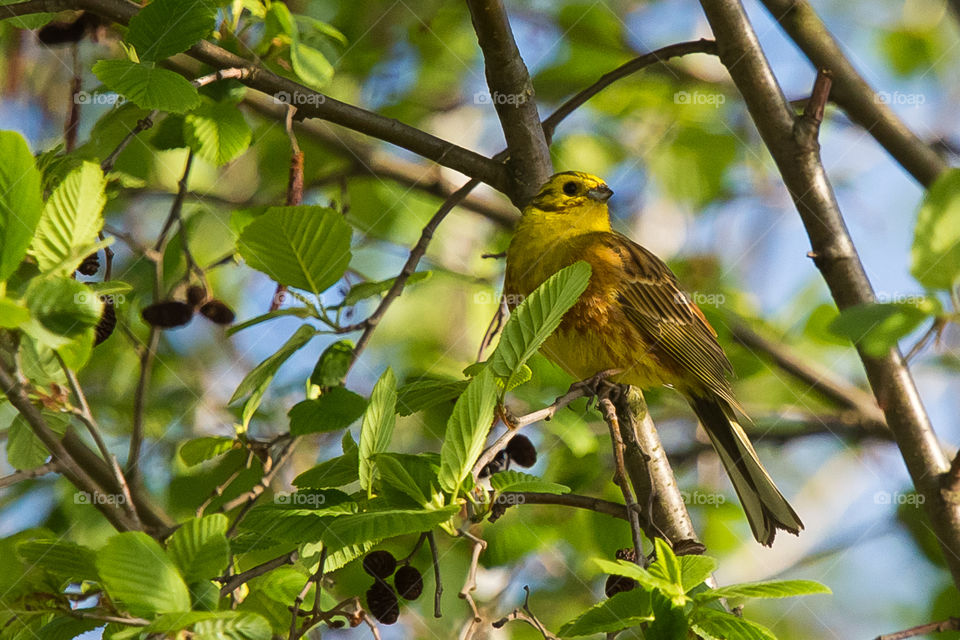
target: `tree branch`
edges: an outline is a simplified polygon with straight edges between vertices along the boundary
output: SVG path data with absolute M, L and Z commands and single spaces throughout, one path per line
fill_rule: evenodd
M 240 81 L 247 86 L 280 99 L 295 100 L 300 118 L 319 118 L 391 143 L 484 182 L 503 192 L 507 192 L 508 183 L 506 170 L 502 165 L 480 154 L 443 140 L 423 131 L 395 120 L 334 99 L 294 81 L 281 77 L 254 63 L 207 41 L 201 41 L 188 51 L 190 56 L 217 69 L 237 68 L 249 70 L 249 75 Z M 30 0 L 24 3 L 0 6 L 0 19 L 44 12 L 55 12 L 71 9 L 83 9 L 125 25 L 140 10 L 139 6 L 125 0 Z
M 797 120 L 784 97 L 740 2 L 736 0 L 700 0 L 718 42 L 721 60 L 727 68 L 780 172 L 804 224 L 811 242 L 814 262 L 821 272 L 839 309 L 875 301 L 875 295 L 849 234 L 820 159 L 815 127 L 810 115 Z M 892 431 L 916 488 L 925 498 L 924 506 L 956 584 L 960 584 L 960 505 L 950 503 L 940 491 L 940 477 L 948 468 L 948 464 L 931 425 L 909 371 L 896 348 L 881 357 L 872 357 L 860 351 L 870 385 Z
M 624 505 L 598 498 L 574 494 L 553 494 L 533 492 L 503 492 L 500 499 L 494 505 L 489 518 L 491 522 L 499 518 L 509 507 L 529 504 L 562 506 L 589 510 L 623 520 L 629 521 L 627 509 Z
M 783 343 L 767 339 L 744 324 L 738 322 L 731 325 L 731 331 L 735 340 L 749 349 L 759 351 L 767 356 L 784 371 L 801 381 L 839 405 L 857 412 L 866 422 L 875 423 L 878 427 L 886 428 L 885 417 L 872 394 L 866 392 L 838 377 L 833 372 L 802 357 Z
M 60 466 L 64 475 L 79 489 L 94 496 L 107 493 L 77 462 L 65 448 L 59 436 L 51 430 L 41 412 L 29 399 L 22 385 L 18 383 L 13 372 L 0 362 L 0 389 L 28 423 L 32 430 L 43 443 L 54 459 Z M 139 530 L 138 522 L 112 501 L 95 500 L 93 505 L 120 531 Z
M 706 549 L 697 536 L 672 469 L 640 389 L 623 385 L 616 403 L 620 431 L 625 445 L 625 463 L 640 505 L 647 505 L 645 512 L 648 525 L 668 541 L 678 554 L 701 553 Z
M 955 631 L 960 630 L 960 618 L 952 617 L 946 620 L 920 625 L 901 631 L 877 636 L 875 640 L 903 640 L 910 638 L 935 632 Z
M 879 142 L 898 163 L 902 166 L 921 184 L 928 187 L 948 166 L 945 160 L 930 146 L 916 136 L 895 114 L 883 98 L 883 94 L 878 94 L 855 69 L 823 22 L 806 0 L 762 0 L 769 12 L 817 69 L 830 70 L 833 80 L 831 99 L 847 113 L 849 117 Z
M 484 56 L 486 78 L 490 97 L 499 118 L 509 152 L 507 167 L 512 179 L 508 195 L 519 208 L 533 197 L 553 172 L 548 146 L 541 126 L 529 73 L 516 44 L 502 0 L 466 0 L 480 48 Z

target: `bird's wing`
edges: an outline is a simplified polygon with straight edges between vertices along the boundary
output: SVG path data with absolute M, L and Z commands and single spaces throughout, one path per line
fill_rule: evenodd
M 666 356 L 688 374 L 703 386 L 738 407 L 727 378 L 734 370 L 716 339 L 716 333 L 697 306 L 679 287 L 675 276 L 663 262 L 652 253 L 620 234 L 604 233 L 604 243 L 618 255 L 622 261 L 623 283 L 618 295 L 618 300 L 626 316 L 642 333 L 655 353 Z

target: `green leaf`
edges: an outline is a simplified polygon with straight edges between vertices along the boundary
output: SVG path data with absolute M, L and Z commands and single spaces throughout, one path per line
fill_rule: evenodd
M 127 43 L 134 46 L 140 59 L 144 61 L 155 61 L 164 59 L 186 50 L 211 34 L 215 26 L 216 16 L 216 6 L 207 0 L 153 0 L 130 19 L 126 39 Z
M 691 619 L 691 626 L 693 630 L 707 640 L 776 640 L 776 636 L 768 629 L 758 624 L 725 612 L 710 609 L 700 608 L 694 613 Z
M 315 399 L 304 400 L 296 404 L 289 412 L 291 435 L 297 435 L 333 431 L 346 428 L 362 416 L 367 406 L 367 402 L 365 398 L 343 387 L 331 387 Z
M 114 603 L 136 616 L 151 617 L 155 614 L 190 610 L 191 602 L 189 592 L 176 567 L 157 542 L 143 532 L 125 532 L 111 537 L 103 548 L 97 552 L 97 568 L 104 586 Z
M 281 346 L 279 350 L 264 360 L 248 373 L 237 388 L 227 404 L 232 404 L 243 398 L 268 385 L 281 365 L 297 351 L 309 342 L 317 333 L 314 327 L 305 324 L 300 326 L 294 334 Z
M 102 210 L 106 201 L 104 176 L 99 166 L 90 162 L 84 162 L 69 174 L 54 190 L 45 205 L 31 247 L 31 252 L 36 258 L 41 271 L 48 272 L 59 266 L 65 275 L 72 275 L 85 256 L 76 251 L 94 243 L 103 225 Z
M 573 637 L 591 635 L 602 633 L 614 633 L 653 620 L 650 596 L 650 592 L 642 589 L 634 589 L 630 591 L 618 593 L 606 600 L 592 607 L 560 628 L 559 635 L 563 637 Z
M 352 286 L 345 296 L 343 302 L 343 306 L 352 306 L 362 300 L 386 293 L 393 285 L 396 278 L 372 282 L 363 282 Z M 413 284 L 429 279 L 432 274 L 431 270 L 412 273 L 405 283 L 405 288 Z
M 656 560 L 649 566 L 649 572 L 653 575 L 663 579 L 676 586 L 680 593 L 684 593 L 682 580 L 680 563 L 669 544 L 661 538 L 655 537 L 654 542 Z
M 698 601 L 702 601 L 720 598 L 782 598 L 815 594 L 828 594 L 832 593 L 828 587 L 818 582 L 807 580 L 786 580 L 782 581 L 771 581 L 736 584 L 709 590 L 699 593 L 695 597 Z
M 25 255 L 40 219 L 43 206 L 41 196 L 41 176 L 35 166 L 34 159 L 23 137 L 18 133 L 10 131 L 0 131 L 0 185 L 0 282 L 5 281 L 16 269 Z
M 188 146 L 195 151 L 198 156 L 217 166 L 225 164 L 238 157 L 249 147 L 252 137 L 252 132 L 242 113 L 233 102 L 227 101 L 218 102 L 206 101 L 201 106 L 186 116 L 184 124 L 184 139 Z
M 353 455 L 345 454 L 319 464 L 298 475 L 293 481 L 293 485 L 302 488 L 336 488 L 358 480 L 359 474 L 358 458 L 355 452 Z
M 681 572 L 681 580 L 683 591 L 688 592 L 708 579 L 717 568 L 717 562 L 713 557 L 698 555 L 683 555 L 678 558 L 680 562 Z
M 427 531 L 438 525 L 447 521 L 456 515 L 460 509 L 460 505 L 452 505 L 434 510 L 396 510 L 374 511 L 337 517 L 330 521 L 321 534 L 321 539 L 332 551 L 351 545 L 359 544 L 372 540 L 386 539 L 408 534 Z
M 232 450 L 237 443 L 234 438 L 222 437 L 214 437 L 210 436 L 197 438 L 186 441 L 180 448 L 179 455 L 182 461 L 188 466 L 194 466 L 205 461 L 221 455 L 226 452 Z
M 436 455 L 432 454 L 417 455 L 393 453 L 379 453 L 373 457 L 382 482 L 407 495 L 417 503 L 425 507 L 433 502 L 433 497 L 438 491 L 438 466 L 435 461 Z
M 960 169 L 954 168 L 943 172 L 930 187 L 920 207 L 911 252 L 911 273 L 924 287 L 951 291 L 960 278 Z
M 30 315 L 29 311 L 21 301 L 7 298 L 0 298 L 0 327 L 13 329 L 18 327 L 30 319 Z
M 290 58 L 293 71 L 302 82 L 308 86 L 317 89 L 323 88 L 333 76 L 335 70 L 323 53 L 312 47 L 294 40 L 290 47 Z
M 491 368 L 485 368 L 478 376 L 471 381 L 456 403 L 448 421 L 441 452 L 440 485 L 451 494 L 456 494 L 464 480 L 470 473 L 475 462 L 480 455 L 492 424 L 494 411 L 497 400 L 497 389 Z
M 255 613 L 247 612 L 218 612 L 222 614 L 234 614 L 230 616 L 223 615 L 194 624 L 192 640 L 270 640 L 272 633 L 271 627 L 265 618 Z
M 188 520 L 173 533 L 168 542 L 168 552 L 189 584 L 201 580 L 208 580 L 222 575 L 228 564 L 230 550 L 226 535 L 229 520 L 222 514 L 214 514 Z
M 396 381 L 392 369 L 388 367 L 381 376 L 371 392 L 370 402 L 364 414 L 359 443 L 359 477 L 361 486 L 370 496 L 372 492 L 375 464 L 371 458 L 374 454 L 386 451 L 392 437 L 396 419 L 395 413 L 396 401 Z
M 137 63 L 124 59 L 117 60 L 101 60 L 91 68 L 99 80 L 111 90 L 122 95 L 142 109 L 157 110 L 175 113 L 183 113 L 197 107 L 200 102 L 200 96 L 193 84 L 175 72 L 150 65 Z
M 11 467 L 18 470 L 27 470 L 39 467 L 49 458 L 50 454 L 46 447 L 40 439 L 34 432 L 22 415 L 18 414 L 13 420 L 7 434 L 6 452 L 8 461 Z M 66 415 L 44 412 L 43 416 L 49 428 L 57 434 L 63 436 L 69 424 L 69 419 Z
M 553 332 L 560 323 L 565 313 L 578 299 L 589 283 L 591 270 L 586 262 L 581 261 L 559 271 L 544 282 L 513 311 L 505 326 L 498 345 L 490 360 L 490 365 L 496 377 L 508 379 L 537 352 L 542 344 Z
M 499 492 L 534 492 L 558 495 L 569 493 L 571 489 L 564 485 L 546 481 L 536 476 L 518 471 L 509 470 L 496 473 L 490 476 L 491 486 Z
M 328 346 L 321 355 L 310 377 L 310 382 L 322 388 L 342 385 L 353 360 L 353 343 L 349 340 L 340 340 Z
M 398 390 L 397 410 L 401 416 L 408 416 L 441 403 L 452 401 L 461 396 L 471 380 L 453 380 L 420 379 L 403 385 Z
M 63 580 L 72 582 L 93 581 L 98 581 L 99 577 L 95 566 L 95 554 L 93 550 L 75 543 L 63 540 L 43 539 L 35 539 L 22 542 L 17 545 L 17 554 L 23 561 L 40 568 L 46 572 Z
M 351 228 L 341 215 L 332 209 L 310 205 L 292 207 L 272 207 L 245 227 L 239 239 L 239 252 L 249 266 L 263 272 L 281 284 L 319 294 L 337 282 L 342 276 L 350 261 Z
M 891 348 L 897 345 L 898 340 L 910 333 L 926 319 L 936 314 L 940 309 L 935 299 L 918 297 L 915 302 L 903 302 L 859 305 L 842 310 L 839 315 L 828 327 L 837 335 L 848 338 L 871 355 L 881 355 Z

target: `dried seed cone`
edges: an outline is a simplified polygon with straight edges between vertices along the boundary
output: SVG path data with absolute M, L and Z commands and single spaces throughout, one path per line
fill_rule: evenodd
M 185 302 L 169 300 L 155 303 L 144 308 L 141 313 L 144 320 L 152 326 L 163 328 L 171 328 L 186 325 L 192 318 L 194 311 L 192 307 Z
M 214 299 L 203 304 L 200 308 L 200 313 L 212 321 L 217 324 L 224 325 L 231 324 L 235 318 L 235 313 L 230 307 L 220 300 Z
M 507 453 L 513 462 L 522 467 L 531 467 L 537 462 L 537 454 L 536 449 L 532 442 L 526 436 L 518 434 L 512 438 L 505 448 Z
M 206 301 L 207 297 L 207 292 L 202 286 L 196 285 L 190 285 L 186 291 L 186 295 L 187 303 L 194 307 L 198 307 Z
M 624 576 L 610 575 L 607 579 L 604 590 L 606 596 L 611 597 L 617 593 L 629 591 L 637 587 L 637 582 L 634 580 Z
M 116 327 L 117 321 L 116 311 L 112 300 L 105 300 L 101 316 L 95 328 L 95 340 L 94 347 L 105 341 L 112 333 Z
M 406 600 L 416 600 L 422 594 L 423 588 L 423 580 L 421 572 L 412 566 L 407 565 L 398 569 L 394 578 L 394 585 L 399 595 Z
M 92 276 L 96 274 L 100 267 L 100 261 L 97 253 L 94 253 L 87 256 L 78 267 L 76 271 L 85 276 Z
M 380 580 L 385 580 L 395 572 L 397 563 L 393 555 L 389 551 L 381 550 L 377 550 L 366 555 L 363 561 L 363 568 L 366 573 Z
M 366 593 L 367 610 L 379 621 L 384 624 L 392 624 L 396 622 L 399 616 L 399 603 L 394 589 L 384 582 L 378 579 L 374 583 Z

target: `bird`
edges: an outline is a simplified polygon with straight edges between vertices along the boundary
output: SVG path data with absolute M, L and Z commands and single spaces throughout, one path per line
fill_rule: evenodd
M 592 270 L 589 284 L 542 347 L 542 353 L 576 379 L 585 380 L 603 371 L 617 370 L 608 380 L 643 390 L 666 385 L 682 394 L 697 415 L 731 480 L 757 542 L 770 547 L 778 529 L 797 535 L 804 525 L 763 466 L 738 417 L 747 415 L 734 396 L 730 380 L 734 370 L 718 341 L 717 334 L 700 309 L 681 288 L 674 273 L 656 255 L 611 228 L 608 200 L 614 193 L 601 178 L 578 170 L 553 174 L 524 208 L 506 254 L 504 294 L 510 310 L 554 273 L 581 260 L 587 262 Z

